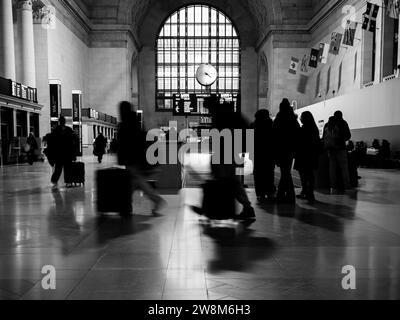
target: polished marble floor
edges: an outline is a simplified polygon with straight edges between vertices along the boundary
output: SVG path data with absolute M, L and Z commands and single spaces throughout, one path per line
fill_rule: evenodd
M 116 217 L 99 218 L 95 211 L 94 171 L 113 165 L 113 159 L 107 158 L 106 163 L 98 165 L 91 156 L 86 159 L 87 183 L 84 188 L 68 189 L 61 187 L 58 192 L 52 192 L 49 182 L 51 170 L 45 163 L 0 168 L 0 299 L 194 299 L 198 300 L 325 299 L 400 299 L 400 171 L 387 171 L 361 170 L 362 184 L 356 193 L 340 196 L 330 196 L 323 193 L 317 193 L 318 202 L 312 206 L 299 202 L 295 207 L 270 205 L 256 206 L 257 221 L 249 228 L 230 222 L 208 224 L 189 210 L 189 206 L 201 203 L 201 190 L 192 183 L 177 195 L 165 195 L 168 205 L 159 217 L 152 217 L 150 203 L 138 193 L 134 196 L 135 215 L 132 220 L 122 220 Z M 43 265 L 53 265 L 56 269 L 56 290 L 45 291 L 41 284 Z M 356 271 L 356 290 L 343 290 L 342 285 L 342 266 L 353 265 Z M 196 159 L 191 166 L 205 170 Z M 254 190 L 248 189 L 250 197 L 255 204 Z

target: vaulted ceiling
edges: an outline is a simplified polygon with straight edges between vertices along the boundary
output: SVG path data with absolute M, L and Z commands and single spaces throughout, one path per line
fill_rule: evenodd
M 269 26 L 289 26 L 294 28 L 307 25 L 319 10 L 329 2 L 335 2 L 338 0 L 200 0 L 88 0 L 63 0 L 66 1 L 74 1 L 80 8 L 85 15 L 91 20 L 93 24 L 129 24 L 142 41 L 153 40 L 154 34 L 149 33 L 150 27 L 156 25 L 159 27 L 162 22 L 171 13 L 182 5 L 199 2 L 212 5 L 222 10 L 231 17 L 238 28 L 242 38 L 249 38 L 249 42 L 255 42 L 265 31 Z

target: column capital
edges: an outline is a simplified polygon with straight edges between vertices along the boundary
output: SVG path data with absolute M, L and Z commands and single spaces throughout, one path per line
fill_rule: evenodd
M 46 5 L 42 7 L 38 7 L 34 8 L 33 13 L 33 20 L 34 24 L 51 25 L 54 23 L 55 12 L 55 8 L 52 6 L 46 6 Z
M 18 0 L 17 5 L 17 9 L 20 10 L 27 10 L 32 11 L 32 0 Z

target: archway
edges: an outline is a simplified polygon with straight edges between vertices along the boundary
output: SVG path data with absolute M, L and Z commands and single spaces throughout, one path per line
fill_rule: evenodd
M 169 16 L 162 25 L 156 41 L 156 109 L 161 111 L 173 109 L 173 95 L 191 94 L 200 97 L 198 109 L 199 113 L 208 113 L 202 107 L 202 98 L 210 94 L 216 94 L 237 103 L 240 92 L 240 54 L 241 50 L 240 41 L 237 30 L 231 20 L 221 11 L 209 5 L 190 5 L 182 7 Z M 213 64 L 219 74 L 217 80 L 208 91 L 198 83 L 194 77 L 199 64 Z

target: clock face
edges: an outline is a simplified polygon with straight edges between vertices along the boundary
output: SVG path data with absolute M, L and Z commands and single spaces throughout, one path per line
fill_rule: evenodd
M 196 74 L 196 78 L 199 83 L 203 86 L 210 86 L 216 82 L 217 78 L 217 70 L 210 64 L 201 64 L 197 70 Z

